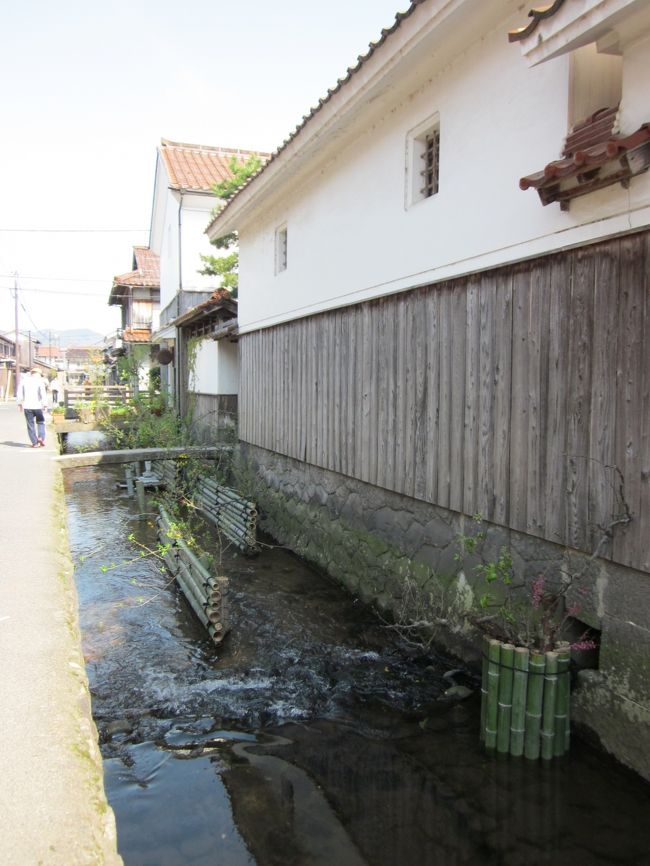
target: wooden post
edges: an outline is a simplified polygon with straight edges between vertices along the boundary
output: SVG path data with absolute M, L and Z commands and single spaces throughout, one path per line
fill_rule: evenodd
M 144 514 L 146 510 L 146 499 L 145 488 L 144 483 L 139 479 L 135 479 L 135 489 L 139 512 L 140 514 Z

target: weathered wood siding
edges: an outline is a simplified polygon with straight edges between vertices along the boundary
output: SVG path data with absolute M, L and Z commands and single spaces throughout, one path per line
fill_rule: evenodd
M 241 336 L 240 438 L 257 446 L 465 514 L 481 513 L 487 520 L 589 552 L 619 509 L 617 467 L 623 475 L 625 496 L 634 520 L 627 529 L 617 532 L 610 555 L 617 561 L 650 572 L 650 234 L 643 233 L 299 320 Z
M 189 402 L 192 406 L 193 432 L 197 440 L 204 443 L 220 441 L 224 430 L 235 430 L 237 423 L 237 413 L 238 399 L 237 395 L 214 395 L 188 391 Z

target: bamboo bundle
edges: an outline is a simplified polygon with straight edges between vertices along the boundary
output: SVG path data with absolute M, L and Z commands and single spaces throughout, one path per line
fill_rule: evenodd
M 226 602 L 225 598 L 228 586 L 228 579 L 224 577 L 215 577 L 211 575 L 199 556 L 193 552 L 182 538 L 175 538 L 171 547 L 163 555 L 163 560 L 183 592 L 194 613 L 216 643 L 220 642 L 227 632 Z M 172 528 L 172 521 L 163 507 L 159 506 L 158 528 L 161 541 L 166 545 L 169 541 Z
M 229 513 L 233 516 L 247 522 L 254 522 L 257 517 L 256 509 L 252 508 L 245 503 L 238 503 L 233 500 L 224 498 L 199 489 L 196 494 L 206 506 L 214 509 Z
M 570 734 L 569 706 L 570 694 L 570 650 L 568 644 L 558 645 L 557 650 L 542 653 L 485 638 L 483 644 L 483 672 L 481 714 L 481 737 L 487 749 L 514 756 L 546 760 L 564 755 L 569 748 Z
M 257 510 L 254 503 L 241 497 L 236 491 L 219 484 L 212 479 L 203 476 L 198 479 L 194 496 L 197 505 L 204 515 L 214 523 L 225 536 L 244 552 L 249 553 L 254 552 L 257 548 L 256 534 Z

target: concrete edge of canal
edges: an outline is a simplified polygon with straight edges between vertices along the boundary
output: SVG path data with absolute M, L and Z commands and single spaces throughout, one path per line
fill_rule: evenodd
M 0 406 L 0 471 L 4 495 L 0 499 L 0 657 L 2 661 L 0 716 L 0 767 L 0 862 L 5 866 L 124 866 L 117 850 L 115 818 L 105 795 L 102 764 L 82 650 L 74 572 L 68 541 L 62 473 L 55 460 L 55 448 L 49 442 L 46 448 L 33 450 L 27 445 L 23 415 L 12 404 Z
M 65 622 L 68 639 L 67 643 L 69 692 L 67 696 L 70 726 L 69 746 L 74 765 L 71 769 L 78 777 L 81 786 L 76 792 L 80 800 L 77 805 L 80 811 L 90 811 L 79 830 L 80 852 L 87 850 L 95 860 L 80 859 L 79 863 L 96 863 L 102 866 L 123 866 L 123 862 L 117 851 L 117 838 L 115 816 L 107 800 L 104 787 L 102 759 L 99 746 L 97 729 L 93 720 L 91 698 L 82 649 L 78 610 L 78 598 L 74 578 L 74 568 L 69 548 L 62 471 L 56 466 L 54 484 L 54 506 L 53 510 L 54 532 L 58 533 L 59 549 L 58 553 L 59 575 L 62 591 L 62 608 L 65 612 Z M 67 859 L 66 863 L 78 862 Z

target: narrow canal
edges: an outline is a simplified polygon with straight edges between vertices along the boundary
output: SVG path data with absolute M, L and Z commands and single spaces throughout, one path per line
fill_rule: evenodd
M 416 652 L 404 645 L 359 603 L 284 550 L 269 548 L 251 560 L 223 550 L 220 571 L 231 579 L 231 633 L 219 650 L 206 640 L 184 601 L 154 558 L 141 555 L 129 536 L 148 546 L 156 545 L 152 520 L 138 518 L 133 504 L 116 485 L 122 474 L 116 469 L 78 469 L 65 472 L 70 539 L 76 570 L 84 651 L 104 760 L 106 792 L 117 817 L 119 850 L 127 866 L 468 866 L 650 864 L 650 787 L 610 759 L 576 741 L 568 758 L 547 766 L 485 756 L 478 742 L 478 684 L 464 673 L 454 675 L 457 682 L 475 690 L 466 700 L 449 699 L 451 659 Z

